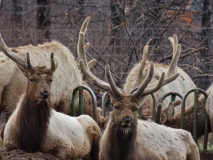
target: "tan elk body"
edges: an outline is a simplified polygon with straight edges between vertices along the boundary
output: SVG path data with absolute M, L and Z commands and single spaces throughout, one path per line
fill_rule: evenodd
M 32 65 L 50 65 L 49 57 L 51 52 L 55 52 L 55 58 L 57 59 L 59 66 L 54 75 L 55 76 L 55 80 L 52 85 L 51 92 L 51 98 L 52 106 L 59 111 L 66 113 L 70 113 L 69 107 L 73 89 L 77 86 L 82 85 L 82 79 L 80 73 L 78 69 L 73 56 L 67 47 L 56 41 L 53 41 L 49 43 L 45 43 L 42 45 L 34 46 L 30 45 L 21 47 L 13 48 L 12 51 L 19 56 L 25 59 L 26 52 L 29 52 L 30 56 L 32 60 Z M 14 110 L 19 99 L 21 94 L 25 91 L 27 83 L 27 79 L 23 75 L 18 67 L 16 63 L 15 63 L 7 57 L 5 55 L 3 52 L 0 52 L 0 57 L 1 61 L 0 65 L 2 69 L 0 71 L 0 79 L 1 85 L 0 90 L 1 98 L 0 105 L 1 109 L 11 114 Z M 4 48 L 4 44 L 1 43 L 1 50 L 5 49 Z
M 49 57 L 51 52 L 54 52 L 58 63 L 58 68 L 54 74 L 54 80 L 51 89 L 51 99 L 52 107 L 57 111 L 62 112 L 69 115 L 71 114 L 71 105 L 72 93 L 74 89 L 78 86 L 83 85 L 89 87 L 83 80 L 83 77 L 73 56 L 69 49 L 62 44 L 56 41 L 51 41 L 53 42 L 48 42 L 41 45 L 34 46 L 32 45 L 22 46 L 15 48 L 11 49 L 11 51 L 19 56 L 24 59 L 26 52 L 29 52 L 31 59 L 32 65 L 49 65 L 50 63 Z M 4 111 L 8 114 L 7 119 L 15 109 L 20 97 L 26 89 L 27 83 L 27 79 L 21 72 L 19 68 L 15 62 L 14 62 L 3 53 L 5 44 L 4 45 L 3 40 L 1 37 L 0 50 L 1 50 L 0 55 L 0 92 L 0 112 Z M 93 116 L 93 108 L 92 97 L 88 92 L 84 90 L 83 92 L 84 96 L 84 114 L 88 115 Z M 81 114 L 79 111 L 78 95 L 80 94 L 76 94 L 75 104 L 76 108 L 77 115 Z M 78 51 L 82 47 L 88 49 L 89 45 L 83 46 L 78 46 Z M 88 65 L 92 66 L 95 60 L 91 60 Z M 102 117 L 98 115 L 98 123 L 100 123 Z M 82 29 L 85 27 L 82 24 Z M 85 30 L 80 30 L 83 32 Z
M 149 71 L 143 82 L 139 85 L 137 90 L 130 94 L 116 87 L 115 83 L 111 75 L 110 68 L 107 64 L 105 68 L 106 77 L 109 83 L 105 82 L 93 75 L 88 66 L 86 56 L 84 51 L 82 50 L 80 64 L 81 70 L 87 80 L 93 83 L 97 87 L 109 93 L 114 107 L 109 116 L 109 120 L 100 142 L 99 160 L 139 160 L 143 159 L 162 160 L 167 160 L 171 159 L 178 160 L 199 160 L 199 153 L 195 143 L 192 138 L 189 132 L 179 129 L 174 129 L 148 121 L 138 120 L 138 112 L 139 102 L 148 94 L 158 91 L 162 86 L 168 84 L 180 75 L 173 73 L 165 78 L 165 73 L 161 74 L 159 81 L 149 84 L 154 74 L 154 66 L 152 62 L 150 65 Z M 79 40 L 84 46 L 84 33 L 80 33 Z M 90 17 L 85 20 L 88 24 Z
M 50 153 L 61 159 L 82 159 L 87 160 L 94 159 L 92 160 L 98 159 L 99 145 L 99 141 L 102 134 L 100 129 L 95 121 L 90 116 L 84 115 L 77 117 L 71 117 L 53 110 L 51 104 L 51 92 L 52 80 L 54 83 L 54 73 L 57 67 L 54 60 L 54 54 L 51 52 L 51 65 L 50 69 L 45 66 L 41 66 L 33 67 L 30 61 L 29 53 L 27 53 L 27 63 L 20 57 L 15 55 L 5 46 L 5 54 L 18 64 L 23 73 L 26 77 L 28 82 L 26 89 L 19 102 L 15 110 L 10 117 L 4 129 L 4 145 L 7 150 L 21 149 L 30 152 L 40 151 L 46 153 Z

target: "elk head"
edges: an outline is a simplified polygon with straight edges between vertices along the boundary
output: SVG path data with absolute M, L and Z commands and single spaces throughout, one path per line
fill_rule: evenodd
M 138 102 L 145 96 L 158 90 L 164 85 L 172 81 L 177 78 L 180 74 L 176 74 L 171 76 L 166 79 L 165 78 L 165 74 L 163 73 L 160 78 L 158 82 L 153 82 L 155 83 L 149 84 L 153 76 L 154 71 L 154 67 L 152 62 L 150 65 L 150 69 L 149 72 L 144 81 L 143 81 L 135 92 L 130 94 L 126 93 L 122 90 L 116 87 L 115 83 L 113 79 L 110 70 L 110 68 L 107 64 L 105 67 L 105 74 L 108 81 L 108 83 L 105 82 L 101 80 L 94 75 L 91 72 L 87 63 L 85 51 L 84 39 L 87 26 L 89 22 L 90 18 L 88 16 L 84 22 L 80 31 L 78 45 L 80 48 L 79 47 L 78 52 L 80 59 L 80 67 L 83 74 L 86 78 L 88 80 L 94 84 L 97 87 L 109 93 L 114 107 L 112 112 L 110 116 L 112 118 L 110 118 L 113 122 L 113 124 L 118 126 L 118 128 L 121 128 L 124 133 L 129 132 L 131 127 L 135 126 L 137 125 L 138 115 L 137 111 L 139 106 L 138 107 Z
M 164 124 L 170 126 L 173 124 L 173 119 L 175 114 L 175 110 L 174 108 L 179 105 L 180 105 L 182 101 L 180 100 L 176 100 L 178 101 L 170 102 L 168 106 L 162 110 L 162 105 L 160 102 L 157 107 L 156 123 L 160 124 Z
M 38 104 L 40 102 L 49 99 L 50 95 L 50 89 L 53 77 L 53 74 L 57 67 L 57 63 L 55 63 L 54 58 L 54 53 L 51 53 L 50 56 L 51 67 L 50 69 L 45 66 L 40 66 L 34 67 L 31 65 L 29 53 L 26 53 L 27 57 L 27 62 L 26 62 L 20 57 L 9 49 L 4 42 L 0 34 L 0 48 L 5 55 L 7 56 L 16 63 L 22 72 L 28 80 L 27 90 L 26 91 L 28 96 L 30 95 L 35 100 L 36 100 Z

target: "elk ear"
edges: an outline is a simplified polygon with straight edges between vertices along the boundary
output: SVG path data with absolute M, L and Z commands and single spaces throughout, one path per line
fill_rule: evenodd
M 171 102 L 170 102 L 168 107 L 167 114 L 167 118 L 169 119 L 173 119 L 174 113 L 175 115 L 174 104 Z
M 24 75 L 26 77 L 28 77 L 28 71 L 24 69 L 24 68 L 17 64 L 17 65 L 21 71 Z
M 56 59 L 55 62 L 55 70 L 54 71 L 57 69 L 58 65 L 58 63 Z
M 169 106 L 167 106 L 167 107 L 163 109 L 160 115 L 161 124 L 166 122 L 168 118 L 168 111 L 169 107 L 168 109 Z

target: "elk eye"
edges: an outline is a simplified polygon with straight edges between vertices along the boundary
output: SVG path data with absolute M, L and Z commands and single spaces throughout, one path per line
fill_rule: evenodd
M 31 78 L 29 80 L 30 82 L 34 82 L 35 80 Z
M 114 106 L 115 109 L 119 109 L 119 107 L 118 106 Z
M 52 82 L 54 80 L 50 79 L 49 82 Z
M 131 111 L 135 112 L 133 111 L 138 111 L 138 108 L 135 108 Z

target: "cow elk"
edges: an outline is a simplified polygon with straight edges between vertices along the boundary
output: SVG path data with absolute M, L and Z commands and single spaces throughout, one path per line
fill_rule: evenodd
M 165 79 L 165 73 L 162 73 L 158 81 L 148 84 L 152 79 L 154 72 L 154 66 L 151 61 L 149 71 L 143 82 L 139 86 L 135 92 L 131 94 L 124 91 L 116 87 L 114 80 L 112 78 L 110 71 L 110 67 L 107 65 L 105 68 L 105 72 L 108 83 L 105 82 L 93 75 L 89 68 L 87 64 L 86 56 L 83 51 L 81 53 L 80 68 L 86 79 L 93 83 L 97 87 L 109 93 L 114 107 L 112 111 L 109 116 L 109 121 L 101 139 L 100 144 L 99 160 L 129 160 L 152 159 L 163 159 L 186 160 L 184 159 L 193 160 L 199 160 L 199 153 L 195 143 L 192 138 L 190 133 L 186 131 L 179 129 L 174 129 L 161 125 L 151 122 L 140 120 L 138 120 L 138 115 L 137 111 L 139 106 L 139 102 L 147 95 L 154 92 L 158 91 L 162 86 L 167 84 L 176 79 L 180 74 L 171 74 Z M 84 46 L 84 34 L 80 32 L 80 41 Z
M 50 153 L 61 159 L 83 159 L 87 160 L 94 159 L 98 159 L 99 145 L 99 141 L 102 134 L 100 129 L 95 121 L 90 116 L 84 115 L 77 117 L 72 117 L 56 111 L 52 109 L 51 102 L 51 88 L 55 75 L 53 75 L 57 67 L 57 64 L 54 60 L 54 54 L 51 52 L 50 59 L 51 65 L 50 69 L 45 66 L 41 66 L 33 67 L 30 61 L 29 53 L 27 53 L 27 62 L 17 55 L 12 54 L 9 49 L 5 46 L 5 52 L 13 61 L 17 63 L 23 74 L 27 78 L 28 84 L 27 82 L 26 90 L 22 96 L 15 110 L 6 124 L 4 132 L 4 145 L 7 150 L 21 149 L 26 151 L 33 152 L 40 151 L 46 153 Z

